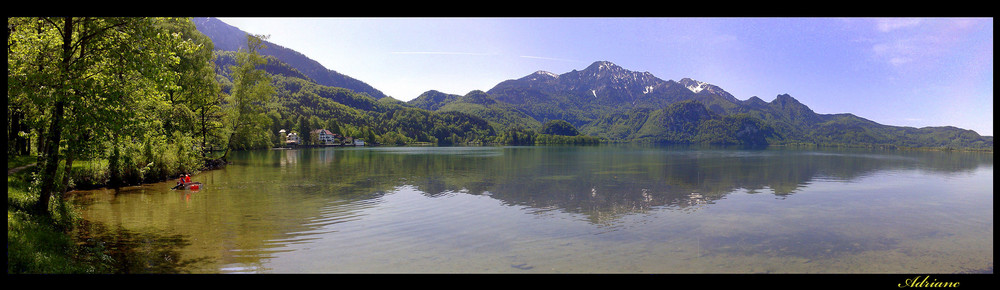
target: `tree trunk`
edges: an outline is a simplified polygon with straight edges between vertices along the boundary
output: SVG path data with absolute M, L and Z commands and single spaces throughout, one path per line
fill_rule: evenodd
M 121 171 L 121 159 L 119 146 L 117 136 L 113 134 L 111 137 L 113 149 L 112 154 L 109 158 L 109 188 L 118 188 L 122 184 Z
M 59 156 L 59 149 L 65 101 L 63 99 L 67 97 L 59 94 L 69 91 L 64 87 L 63 92 L 57 93 L 52 112 L 50 127 L 47 132 L 46 143 L 45 165 L 43 171 L 40 188 L 40 195 L 34 209 L 40 214 L 45 215 L 49 215 L 48 207 L 51 196 L 56 184 L 56 174 L 58 166 Z M 73 17 L 65 17 L 63 25 L 62 46 L 60 70 L 60 83 L 64 86 L 69 86 L 70 65 L 72 58 L 72 45 L 74 21 Z
M 224 153 L 221 159 L 224 162 L 228 162 L 228 156 L 231 149 L 231 141 L 234 137 L 236 133 L 235 127 L 232 133 L 231 131 L 231 135 L 230 135 L 226 145 Z
M 16 105 L 8 107 L 8 156 L 30 155 L 30 151 L 28 146 L 29 140 L 20 134 L 22 132 L 27 132 L 29 128 L 24 121 L 25 115 L 21 106 L 19 105 Z
M 63 101 L 57 101 L 53 107 L 52 111 L 52 119 L 46 140 L 45 164 L 43 170 L 39 198 L 35 206 L 35 210 L 39 213 L 45 215 L 49 215 L 48 207 L 51 195 L 54 190 L 59 158 L 59 145 L 61 130 L 61 122 L 63 115 Z
M 206 114 L 205 110 L 206 110 L 207 105 L 203 105 L 200 110 L 201 114 L 201 125 L 202 135 L 201 154 L 203 161 L 206 156 L 207 135 Z
M 37 157 L 37 163 L 44 164 L 45 160 L 45 156 L 48 152 L 46 144 L 46 137 L 47 135 L 43 128 L 38 128 L 40 129 L 36 130 L 37 133 L 35 149 L 38 154 Z
M 69 187 L 69 182 L 71 178 L 72 168 L 73 163 L 75 155 L 72 149 L 68 149 L 66 153 L 66 160 L 65 162 L 62 182 L 60 189 L 60 195 L 68 191 Z

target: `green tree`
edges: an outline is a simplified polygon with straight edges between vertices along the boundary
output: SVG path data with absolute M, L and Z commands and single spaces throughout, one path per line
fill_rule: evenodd
M 580 134 L 578 130 L 574 126 L 568 122 L 563 120 L 550 120 L 543 125 L 541 130 L 541 134 L 557 135 L 566 136 L 576 136 Z
M 298 120 L 298 135 L 300 144 L 305 145 L 311 145 L 311 137 L 313 128 L 310 124 L 307 117 L 299 115 Z
M 236 65 L 230 67 L 233 86 L 230 96 L 226 101 L 228 124 L 230 135 L 222 159 L 227 160 L 230 151 L 237 145 L 241 149 L 260 145 L 261 137 L 268 141 L 267 136 L 263 136 L 267 131 L 268 119 L 264 113 L 274 94 L 275 90 L 271 83 L 270 75 L 258 67 L 266 64 L 266 59 L 259 54 L 259 50 L 264 48 L 263 42 L 266 36 L 247 35 L 247 51 L 241 49 L 236 56 Z
M 39 197 L 35 210 L 46 215 L 51 196 L 58 191 L 58 164 L 63 157 L 67 157 L 67 168 L 71 167 L 73 158 L 99 143 L 93 138 L 110 138 L 129 127 L 135 127 L 142 110 L 155 105 L 161 99 L 164 86 L 174 79 L 168 68 L 177 62 L 176 52 L 183 40 L 157 26 L 158 19 L 129 17 L 117 18 L 83 17 L 44 17 L 40 18 L 8 18 L 8 95 L 18 99 L 18 104 L 28 105 L 46 115 L 37 119 L 38 129 L 44 137 L 40 142 L 40 157 L 43 163 L 39 185 Z M 147 119 L 139 119 L 140 126 L 149 124 Z M 63 145 L 70 150 L 61 151 Z
M 181 44 L 182 52 L 178 54 L 179 62 L 170 68 L 176 75 L 176 82 L 166 87 L 169 101 L 178 107 L 184 107 L 175 109 L 187 117 L 193 114 L 186 114 L 185 109 L 193 112 L 194 124 L 189 131 L 201 137 L 201 153 L 203 158 L 209 147 L 209 138 L 219 138 L 218 130 L 222 128 L 220 124 L 223 115 L 222 108 L 221 88 L 216 78 L 214 62 L 215 56 L 213 52 L 214 45 L 208 37 L 200 33 L 189 18 L 166 18 L 161 25 L 170 31 L 176 33 L 186 41 Z
M 334 133 L 341 134 L 341 131 L 339 121 L 338 123 L 336 119 L 330 118 L 332 119 L 327 120 L 325 127 L 325 128 Z

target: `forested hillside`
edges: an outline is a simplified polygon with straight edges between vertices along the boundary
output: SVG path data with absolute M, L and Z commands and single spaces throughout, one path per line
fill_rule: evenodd
M 416 142 L 425 142 L 441 144 L 474 143 L 488 143 L 495 134 L 494 128 L 481 118 L 459 112 L 446 113 L 436 113 L 395 102 L 386 102 L 343 88 L 320 85 L 303 78 L 293 70 L 277 69 L 288 68 L 271 56 L 267 68 L 273 75 L 273 84 L 276 88 L 275 102 L 268 114 L 272 125 L 269 130 L 272 141 L 268 146 L 281 146 L 279 131 L 283 129 L 300 134 L 307 145 L 315 143 L 310 133 L 317 129 L 325 129 L 344 136 L 366 140 L 366 142 L 387 145 L 399 145 Z M 228 54 L 220 51 L 219 55 Z
M 388 97 L 380 91 L 361 81 L 327 68 L 299 52 L 272 43 L 268 43 L 260 52 L 264 56 L 272 56 L 297 69 L 308 79 L 322 85 L 346 88 L 356 92 L 366 94 L 376 99 Z M 241 48 L 246 49 L 244 35 L 247 33 L 213 18 L 193 18 L 192 20 L 200 32 L 212 39 L 216 50 L 227 51 L 237 51 Z
M 350 87 L 366 89 L 367 85 L 355 80 L 325 85 L 315 80 L 317 74 L 302 71 L 324 71 L 316 68 L 318 64 L 293 51 L 283 48 L 269 48 L 270 43 L 266 43 L 260 51 L 268 62 L 259 67 L 272 75 L 273 84 L 276 88 L 276 97 L 267 114 L 270 119 L 267 135 L 271 146 L 282 146 L 280 130 L 298 133 L 307 144 L 313 143 L 311 131 L 322 128 L 344 136 L 363 139 L 370 143 L 388 145 L 397 145 L 413 143 L 450 144 L 509 144 L 516 139 L 519 145 L 532 139 L 541 125 L 539 122 L 490 97 L 483 91 L 474 91 L 464 96 L 449 95 L 431 90 L 411 105 L 388 97 L 373 97 L 372 91 L 360 92 Z M 213 39 L 225 44 L 216 47 L 214 63 L 225 93 L 229 81 L 225 68 L 233 64 L 236 52 L 227 49 L 239 50 L 244 46 L 234 44 L 237 35 L 248 35 L 215 19 L 196 19 L 195 23 Z M 242 149 L 266 147 L 261 142 L 244 142 Z M 519 134 L 528 137 L 522 138 L 508 138 Z M 424 99 L 426 104 L 419 104 Z

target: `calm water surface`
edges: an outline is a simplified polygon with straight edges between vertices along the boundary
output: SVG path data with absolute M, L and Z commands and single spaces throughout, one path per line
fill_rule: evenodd
M 993 154 L 942 152 L 696 149 L 667 147 L 595 146 L 591 147 L 409 147 L 327 148 L 238 152 L 233 165 L 193 176 L 205 186 L 197 191 L 170 190 L 171 182 L 112 190 L 80 191 L 73 197 L 84 205 L 84 218 L 117 233 L 130 233 L 134 250 L 129 259 L 153 272 L 159 264 L 184 273 L 942 273 L 993 272 Z

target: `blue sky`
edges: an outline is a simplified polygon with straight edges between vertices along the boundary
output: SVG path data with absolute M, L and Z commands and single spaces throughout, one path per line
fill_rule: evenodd
M 429 90 L 463 95 L 473 90 L 487 90 L 500 82 L 543 70 L 558 74 L 583 69 L 594 61 L 607 60 L 633 71 L 647 71 L 664 80 L 679 80 L 685 77 L 717 85 L 742 100 L 755 96 L 769 102 L 781 93 L 791 95 L 818 113 L 851 113 L 887 125 L 920 127 L 929 126 L 953 126 L 974 130 L 983 135 L 993 135 L 993 18 L 984 18 L 516 18 L 239 18 L 219 19 L 250 33 L 268 35 L 271 42 L 298 51 L 331 69 L 360 80 L 397 99 L 407 101 Z

